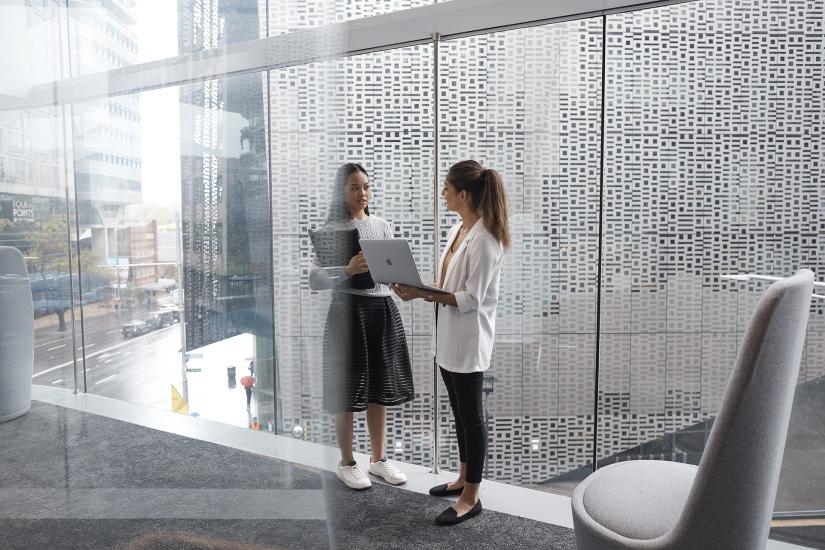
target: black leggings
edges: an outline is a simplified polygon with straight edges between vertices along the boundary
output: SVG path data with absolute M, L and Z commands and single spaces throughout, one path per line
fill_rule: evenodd
M 483 417 L 482 394 L 483 372 L 465 373 L 456 373 L 440 368 L 441 374 L 448 392 L 450 404 L 454 414 L 460 461 L 466 465 L 466 482 L 471 483 L 481 483 L 482 476 L 487 450 L 487 435 Z

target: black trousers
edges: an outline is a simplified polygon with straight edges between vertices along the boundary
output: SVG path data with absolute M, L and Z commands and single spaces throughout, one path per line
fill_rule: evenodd
M 466 465 L 466 482 L 471 483 L 481 483 L 483 470 L 487 452 L 487 434 L 483 415 L 482 396 L 483 372 L 463 373 L 456 373 L 440 368 L 441 374 L 448 392 L 450 404 L 454 414 L 460 461 Z

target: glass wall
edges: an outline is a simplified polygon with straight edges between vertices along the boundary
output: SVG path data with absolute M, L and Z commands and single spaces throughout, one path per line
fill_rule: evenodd
M 490 438 L 486 478 L 567 493 L 596 466 L 636 457 L 698 462 L 750 314 L 765 285 L 725 282 L 724 273 L 789 274 L 803 266 L 825 273 L 823 254 L 823 0 L 704 0 L 441 41 L 437 75 L 430 43 L 62 106 L 0 112 L 0 243 L 20 247 L 29 263 L 35 304 L 35 384 L 73 388 L 76 355 L 79 390 L 246 426 L 255 415 L 267 430 L 335 446 L 333 422 L 322 406 L 323 331 L 331 293 L 309 288 L 312 249 L 307 231 L 325 224 L 335 169 L 344 162 L 360 162 L 369 170 L 374 191 L 372 210 L 409 241 L 424 278 L 434 279 L 433 263 L 456 219 L 434 195 L 451 164 L 471 157 L 500 171 L 507 186 L 514 243 L 503 272 L 493 367 L 485 375 L 484 403 Z M 61 12 L 54 4 L 5 6 L 0 27 L 19 40 L 24 65 L 13 63 L 0 89 L 11 97 L 41 83 L 430 3 L 226 2 L 180 2 L 153 43 L 140 28 L 152 2 L 93 2 Z M 444 387 L 433 388 L 430 306 L 399 303 L 413 364 L 416 399 L 389 414 L 388 455 L 399 460 L 457 470 L 457 451 Z M 825 371 L 825 308 L 814 302 L 776 507 L 789 516 L 822 508 L 822 382 Z M 364 416 L 357 415 L 356 447 L 368 449 Z M 248 408 L 241 378 L 253 373 L 257 379 Z M 433 415 L 439 422 L 440 453 L 433 455 Z
M 75 340 L 73 320 L 79 318 L 79 308 L 73 306 L 77 301 L 77 281 L 72 275 L 70 245 L 75 255 L 78 238 L 71 223 L 73 216 L 66 203 L 67 188 L 70 184 L 66 169 L 63 107 L 0 112 L 0 246 L 13 246 L 19 249 L 26 259 L 32 290 L 35 320 L 34 383 L 74 389 L 74 360 L 81 342 Z
M 789 274 L 803 266 L 825 273 L 821 209 L 825 195 L 822 185 L 822 61 L 822 2 L 694 2 L 607 17 L 605 161 L 605 228 L 602 291 L 599 465 L 631 458 L 659 458 L 698 463 L 749 316 L 766 285 L 733 283 L 719 279 L 725 273 Z M 823 372 L 823 311 L 815 299 L 800 374 L 800 383 L 776 510 L 823 509 L 821 488 L 825 481 L 808 449 L 819 429 L 809 402 Z
M 503 267 L 492 366 L 485 374 L 484 405 L 489 434 L 489 449 L 486 477 L 555 491 L 570 491 L 570 483 L 585 476 L 593 451 L 593 402 L 595 363 L 599 218 L 602 18 L 593 18 L 460 39 L 441 44 L 440 77 L 440 172 L 442 179 L 454 162 L 471 158 L 500 171 L 507 188 L 513 244 Z M 443 444 L 440 460 L 443 467 L 455 472 L 458 467 L 458 453 L 446 390 L 441 386 L 439 408 Z M 439 246 L 444 248 L 449 228 L 458 221 L 453 213 L 441 212 Z
M 266 75 L 262 72 L 193 84 L 181 89 L 181 127 L 182 259 L 184 267 L 182 278 L 186 349 L 190 352 L 189 404 L 200 411 L 213 410 L 208 416 L 223 420 L 229 416 L 248 422 L 257 415 L 263 425 L 273 431 L 276 422 L 274 401 L 275 387 L 273 334 L 272 253 L 269 170 L 267 160 L 266 119 Z M 253 400 L 244 413 L 244 375 L 257 377 Z M 218 405 L 225 398 L 226 406 Z
M 69 0 L 65 11 L 68 24 L 72 76 L 86 75 L 174 57 L 179 55 L 210 50 L 266 36 L 266 0 L 184 0 L 164 2 L 153 0 L 78 1 Z
M 74 358 L 80 343 L 75 337 L 73 319 L 79 319 L 79 308 L 71 308 L 77 297 L 77 279 L 72 278 L 70 247 L 75 248 L 78 238 L 73 226 L 73 210 L 67 206 L 67 193 L 73 193 L 71 171 L 71 140 L 65 117 L 67 107 L 50 107 L 0 111 L 0 246 L 16 246 L 25 256 L 32 286 L 35 322 L 34 383 L 74 389 Z M 34 87 L 66 76 L 65 53 L 61 43 L 61 21 L 59 10 L 52 4 L 29 6 L 21 3 L 0 5 L 0 31 L 9 52 L 13 43 L 14 55 L 4 55 L 0 62 L 4 76 L 0 85 L 0 95 L 10 98 L 21 96 Z
M 189 413 L 244 426 L 257 414 L 274 424 L 272 345 L 271 253 L 268 176 L 264 122 L 264 79 L 259 73 L 74 105 L 74 163 L 83 296 L 82 309 L 86 390 L 135 403 L 165 408 L 178 408 L 186 401 Z M 259 379 L 252 408 L 245 408 L 245 392 L 238 380 L 255 368 Z
M 350 2 L 344 2 L 333 0 L 270 0 L 266 1 L 268 12 L 268 26 L 269 36 L 275 36 L 303 29 L 317 27 L 410 9 L 431 4 L 438 3 L 438 0 L 362 0 Z
M 389 221 L 396 236 L 409 240 L 418 264 L 427 270 L 421 275 L 433 279 L 433 155 L 432 46 L 426 45 L 270 71 L 270 131 L 273 186 L 273 226 L 275 301 L 275 331 L 282 421 L 278 428 L 305 439 L 335 445 L 333 417 L 323 411 L 322 359 L 324 326 L 332 292 L 309 289 L 309 271 L 313 253 L 307 230 L 323 227 L 329 210 L 335 171 L 343 162 L 360 162 L 369 172 L 373 191 L 370 212 Z M 413 365 L 416 400 L 389 412 L 387 450 L 393 458 L 423 464 L 432 463 L 432 407 L 431 308 L 419 302 L 399 304 Z M 356 447 L 364 451 L 369 447 L 364 414 L 356 416 Z

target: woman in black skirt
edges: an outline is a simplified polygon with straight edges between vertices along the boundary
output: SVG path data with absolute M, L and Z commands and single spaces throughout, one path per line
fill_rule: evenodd
M 368 264 L 360 251 L 344 266 L 322 268 L 315 259 L 310 274 L 310 287 L 314 290 L 333 289 L 333 297 L 325 324 L 323 360 L 324 380 L 324 409 L 336 415 L 336 433 L 341 456 L 337 469 L 337 477 L 352 489 L 365 489 L 371 486 L 369 478 L 359 469 L 353 456 L 353 412 L 366 411 L 371 448 L 369 472 L 392 484 L 404 483 L 407 477 L 384 456 L 386 433 L 386 407 L 406 403 L 414 398 L 411 364 L 401 318 L 388 285 L 376 284 L 370 288 L 352 284 L 356 277 L 368 272 Z M 370 214 L 368 204 L 371 193 L 369 175 L 360 164 L 348 163 L 337 169 L 330 212 L 324 229 L 357 229 L 360 239 L 385 239 L 394 237 L 388 221 Z

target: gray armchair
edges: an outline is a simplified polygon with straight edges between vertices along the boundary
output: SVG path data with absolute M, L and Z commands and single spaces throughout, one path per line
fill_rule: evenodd
M 582 482 L 574 492 L 571 504 L 578 550 L 644 549 L 693 550 L 757 550 L 765 547 L 774 503 L 794 392 L 804 343 L 813 284 L 813 273 L 802 269 L 793 276 L 777 281 L 768 288 L 758 303 L 747 328 L 717 416 L 698 467 L 674 462 L 641 460 L 616 463 L 599 469 Z
M 34 346 L 33 312 L 31 288 L 23 255 L 16 248 L 3 246 L 0 249 L 0 422 L 11 420 L 24 414 L 30 409 Z

